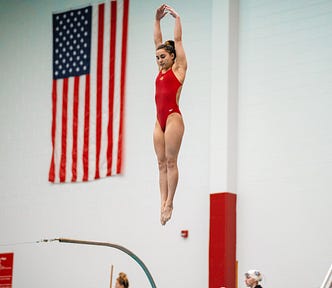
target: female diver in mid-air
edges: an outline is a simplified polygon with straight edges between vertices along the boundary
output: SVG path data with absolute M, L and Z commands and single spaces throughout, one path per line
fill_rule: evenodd
M 177 160 L 184 132 L 184 124 L 180 110 L 178 105 L 182 87 L 185 79 L 187 67 L 187 62 L 185 53 L 182 42 L 182 27 L 179 14 L 170 6 L 164 4 L 157 9 L 155 18 L 154 29 L 154 41 L 156 49 L 156 59 L 159 70 L 156 80 L 155 87 L 155 98 L 157 114 L 157 119 L 154 130 L 153 136 L 155 152 L 157 156 L 159 169 L 159 181 L 161 200 L 161 211 L 160 220 L 162 225 L 165 225 L 167 221 L 171 218 L 173 207 L 173 201 L 178 181 L 178 173 Z M 174 41 L 169 40 L 164 43 L 162 41 L 162 36 L 160 20 L 168 13 L 175 18 L 174 37 Z

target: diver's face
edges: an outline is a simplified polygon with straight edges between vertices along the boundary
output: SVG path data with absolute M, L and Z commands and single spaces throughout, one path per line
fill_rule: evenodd
M 174 54 L 170 54 L 169 52 L 164 49 L 158 49 L 156 52 L 156 60 L 159 66 L 162 70 L 168 70 L 173 65 L 174 61 Z

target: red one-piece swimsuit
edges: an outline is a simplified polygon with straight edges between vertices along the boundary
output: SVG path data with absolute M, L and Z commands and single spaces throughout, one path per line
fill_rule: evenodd
M 180 82 L 176 77 L 171 68 L 167 72 L 163 73 L 160 71 L 156 78 L 155 103 L 156 101 L 157 118 L 162 130 L 165 131 L 166 126 L 166 122 L 169 115 L 173 113 L 177 113 L 181 114 L 176 100 L 176 96 L 178 91 L 182 84 Z

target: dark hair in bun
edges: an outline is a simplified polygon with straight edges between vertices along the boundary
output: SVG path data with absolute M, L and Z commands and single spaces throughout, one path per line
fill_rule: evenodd
M 157 50 L 162 49 L 166 50 L 167 52 L 171 54 L 173 53 L 174 55 L 174 59 L 176 58 L 176 54 L 174 41 L 172 40 L 166 40 L 168 41 L 164 41 L 166 42 L 162 44 L 157 47 Z

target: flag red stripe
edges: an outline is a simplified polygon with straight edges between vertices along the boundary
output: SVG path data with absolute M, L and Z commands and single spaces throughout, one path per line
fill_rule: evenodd
M 55 140 L 56 120 L 56 112 L 57 92 L 57 82 L 58 81 L 54 80 L 52 82 L 52 126 L 51 130 L 52 148 L 52 153 L 50 169 L 49 174 L 49 180 L 50 182 L 54 182 L 55 180 L 55 162 L 54 158 L 55 144 Z
M 90 75 L 88 74 L 84 77 L 86 77 L 85 82 L 85 98 L 84 119 L 84 133 L 83 138 L 84 136 L 83 143 L 83 181 L 88 181 L 89 161 L 89 135 L 90 131 L 89 127 L 90 117 Z
M 68 106 L 68 78 L 64 78 L 63 81 L 62 103 L 62 123 L 61 144 L 61 150 L 60 169 L 60 173 L 59 171 L 60 178 L 60 182 L 65 182 L 66 178 L 66 171 L 67 141 L 67 124 L 68 118 L 67 114 Z
M 98 8 L 98 31 L 97 66 L 97 75 L 96 98 L 96 168 L 95 179 L 99 179 L 99 164 L 100 160 L 101 140 L 102 113 L 102 95 L 103 73 L 103 64 L 104 30 L 104 12 L 105 4 L 100 4 Z
M 73 120 L 72 135 L 73 139 L 72 148 L 72 182 L 75 182 L 77 179 L 77 160 L 78 130 L 78 113 L 79 93 L 79 87 L 80 77 L 76 76 L 75 78 L 74 76 L 74 85 L 73 106 Z
M 122 36 L 122 42 L 121 65 L 121 71 L 120 94 L 120 122 L 119 133 L 118 150 L 117 169 L 117 173 L 122 173 L 123 150 L 124 128 L 124 112 L 125 102 L 124 104 L 125 96 L 125 89 L 126 73 L 127 51 L 128 24 L 129 4 L 129 0 L 124 0 L 123 3 L 124 7 L 123 18 L 122 27 L 123 25 Z
M 109 81 L 109 104 L 108 135 L 107 159 L 107 176 L 110 176 L 112 173 L 112 162 L 113 140 L 113 125 L 114 103 L 114 99 L 115 79 L 114 74 L 115 76 L 115 62 L 116 40 L 116 32 L 117 26 L 116 28 L 117 18 L 117 2 L 113 1 L 111 3 L 111 18 L 110 23 L 111 21 L 110 40 L 110 61 L 109 68 L 110 66 Z

